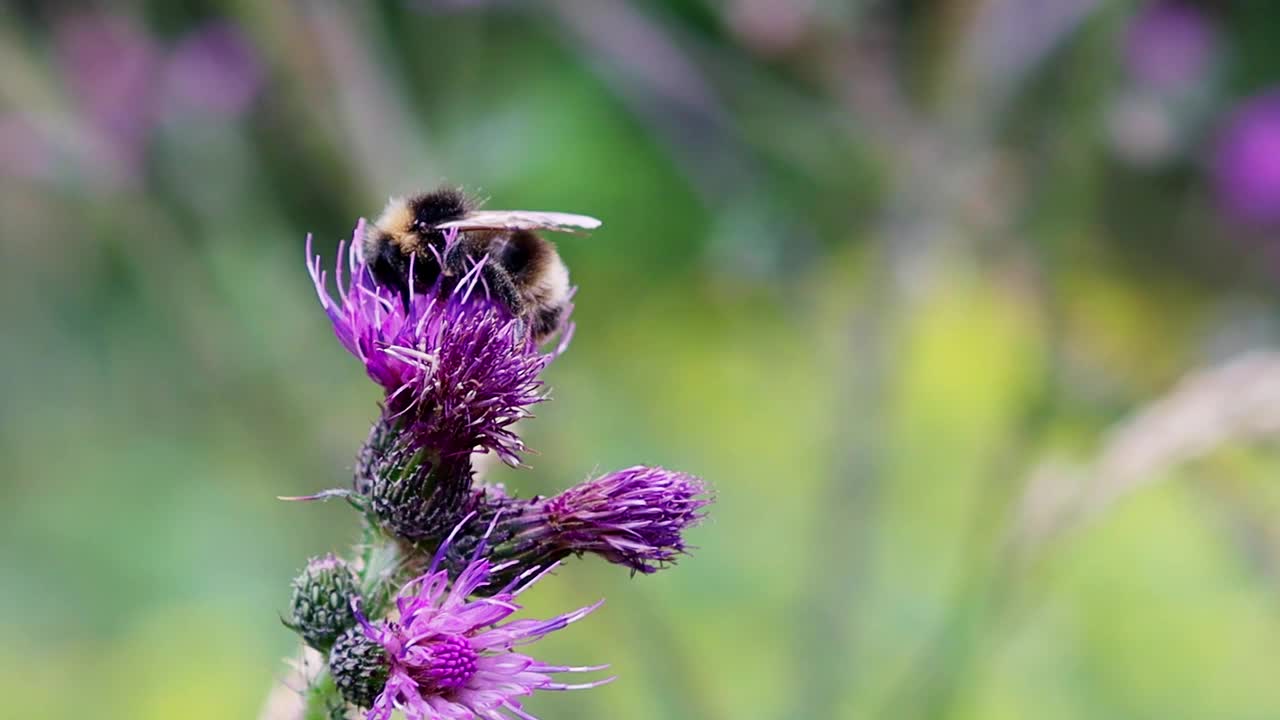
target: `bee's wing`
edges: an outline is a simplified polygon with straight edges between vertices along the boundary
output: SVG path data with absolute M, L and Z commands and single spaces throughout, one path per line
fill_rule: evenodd
M 494 211 L 475 211 L 468 213 L 464 218 L 437 224 L 436 229 L 481 230 L 545 230 L 557 232 L 573 232 L 596 229 L 602 225 L 600 220 L 588 216 L 568 213 L 513 210 L 498 210 Z

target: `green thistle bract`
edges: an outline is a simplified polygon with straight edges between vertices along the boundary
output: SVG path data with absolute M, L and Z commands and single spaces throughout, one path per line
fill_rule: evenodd
M 321 651 L 327 650 L 343 631 L 353 626 L 356 622 L 351 609 L 351 600 L 358 596 L 357 579 L 348 565 L 338 557 L 330 554 L 311 559 L 304 570 L 293 582 L 293 591 L 291 605 L 291 616 L 286 620 L 286 624 L 300 634 L 309 645 Z
M 351 629 L 342 634 L 334 644 L 329 656 L 329 670 L 340 693 L 345 700 L 361 708 L 369 708 L 383 691 L 389 674 L 389 661 L 383 647 L 367 637 L 359 629 Z

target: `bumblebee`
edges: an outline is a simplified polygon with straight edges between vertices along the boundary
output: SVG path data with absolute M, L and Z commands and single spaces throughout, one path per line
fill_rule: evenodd
M 513 211 L 487 211 L 478 209 L 477 203 L 459 189 L 444 187 L 426 193 L 392 198 L 364 238 L 363 255 L 377 281 L 398 291 L 407 305 L 411 287 L 415 293 L 431 287 L 441 275 L 459 277 L 487 255 L 481 269 L 486 286 L 513 314 L 525 321 L 535 342 L 540 343 L 559 330 L 570 299 L 569 274 L 554 245 L 535 231 L 576 232 L 597 229 L 602 222 L 592 217 L 559 212 Z M 446 248 L 445 232 L 456 228 L 456 240 Z

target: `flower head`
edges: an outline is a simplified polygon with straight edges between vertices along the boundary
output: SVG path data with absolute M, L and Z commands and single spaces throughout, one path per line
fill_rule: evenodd
M 382 646 L 369 639 L 358 626 L 347 630 L 337 638 L 329 654 L 328 663 L 329 670 L 343 699 L 362 708 L 372 707 L 387 684 L 388 674 L 388 659 Z M 340 717 L 347 717 L 344 711 Z
M 257 52 L 247 37 L 233 24 L 215 21 L 189 34 L 175 48 L 166 68 L 166 86 L 172 102 L 180 109 L 208 113 L 219 118 L 238 117 L 248 111 L 263 84 L 263 70 Z
M 531 338 L 526 325 L 486 291 L 478 263 L 461 279 L 442 278 L 425 292 L 411 293 L 406 303 L 396 290 L 378 284 L 356 248 L 365 228 L 361 220 L 347 258 L 349 277 L 344 281 L 341 256 L 335 272 L 338 298 L 329 296 L 326 277 L 308 243 L 309 269 L 323 305 L 343 346 L 364 363 L 368 375 L 385 389 L 388 416 L 401 420 L 417 444 L 449 456 L 465 455 L 477 450 L 494 452 L 508 464 L 516 465 L 525 447 L 510 426 L 529 414 L 528 407 L 545 399 L 538 375 L 563 349 L 564 343 L 553 352 L 540 353 Z
M 126 15 L 85 12 L 61 18 L 55 31 L 59 62 L 88 133 L 85 138 L 89 157 L 86 166 L 102 174 L 104 180 L 130 182 L 139 176 L 148 133 L 155 120 L 155 100 L 153 89 L 163 63 L 163 51 L 154 38 Z
M 493 525 L 484 539 L 490 558 L 516 561 L 518 567 L 559 561 L 570 555 L 591 553 L 640 573 L 653 573 L 675 562 L 687 549 L 682 533 L 704 517 L 703 509 L 712 501 L 707 486 L 695 476 L 654 467 L 636 466 L 583 482 L 551 498 L 517 499 L 488 487 L 472 493 L 473 511 Z M 465 533 L 450 547 L 447 559 L 454 567 L 460 567 L 474 540 Z M 513 576 L 504 566 L 494 569 L 495 577 L 506 579 Z
M 357 459 L 354 488 L 369 499 L 369 507 L 383 528 L 399 537 L 413 541 L 439 540 L 448 534 L 467 513 L 472 501 L 472 470 L 470 457 L 464 454 L 444 455 L 432 448 L 420 446 L 412 433 L 405 433 L 395 420 L 383 417 L 375 424 Z
M 449 572 L 437 569 L 451 539 L 446 539 L 427 573 L 405 585 L 396 600 L 397 618 L 370 623 L 357 608 L 357 617 L 365 636 L 385 650 L 388 671 L 384 689 L 373 701 L 367 716 L 368 720 L 388 720 L 397 709 L 410 720 L 468 720 L 472 718 L 533 718 L 523 710 L 519 698 L 540 690 L 584 689 L 605 684 L 614 678 L 579 684 L 563 684 L 553 679 L 555 674 L 599 671 L 608 666 L 562 666 L 546 664 L 513 650 L 581 619 L 600 606 L 601 602 L 546 620 L 526 619 L 503 623 L 509 616 L 521 609 L 516 598 L 556 566 L 530 568 L 519 574 L 515 580 L 486 598 L 467 599 L 490 582 L 494 572 L 505 568 L 481 557 L 483 543 L 464 570 L 450 583 Z
M 555 542 L 574 552 L 594 552 L 613 562 L 629 566 L 635 571 L 650 573 L 673 561 L 685 551 L 682 532 L 703 517 L 702 508 L 710 502 L 706 486 L 694 476 L 661 468 L 635 466 L 579 484 L 546 501 L 541 509 L 547 524 L 554 529 Z
M 1268 227 L 1280 226 L 1280 89 L 1273 89 L 1243 103 L 1228 119 L 1218 141 L 1213 160 L 1213 174 L 1219 200 L 1224 210 L 1235 220 L 1250 225 Z
M 1141 84 L 1158 92 L 1175 93 L 1191 89 L 1202 80 L 1211 61 L 1216 42 L 1215 29 L 1209 17 L 1194 5 L 1178 0 L 1158 0 L 1147 5 L 1134 19 L 1128 28 L 1124 48 L 1126 65 L 1130 75 Z
M 285 625 L 296 630 L 312 647 L 323 650 L 331 646 L 340 634 L 355 623 L 351 610 L 351 600 L 358 595 L 356 576 L 349 566 L 338 557 L 330 554 L 311 559 L 301 574 L 294 580 L 291 604 L 291 614 Z

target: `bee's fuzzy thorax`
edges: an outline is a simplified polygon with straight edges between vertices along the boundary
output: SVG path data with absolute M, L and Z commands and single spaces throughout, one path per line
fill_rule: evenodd
M 428 226 L 447 221 L 459 219 L 476 208 L 475 202 L 459 188 L 442 187 L 428 192 L 415 195 L 408 199 L 407 206 L 416 221 Z
M 439 223 L 462 218 L 475 207 L 475 202 L 459 188 L 444 187 L 424 193 L 408 196 L 392 196 L 365 238 L 366 255 L 371 255 L 373 246 L 384 241 L 389 241 L 406 254 L 422 252 L 426 241 L 421 230 Z
M 384 239 L 394 244 L 404 252 L 409 253 L 417 249 L 417 237 L 413 230 L 413 215 L 404 197 L 396 196 L 390 198 L 376 221 L 367 229 L 365 241 L 366 258 L 375 255 L 375 245 Z

